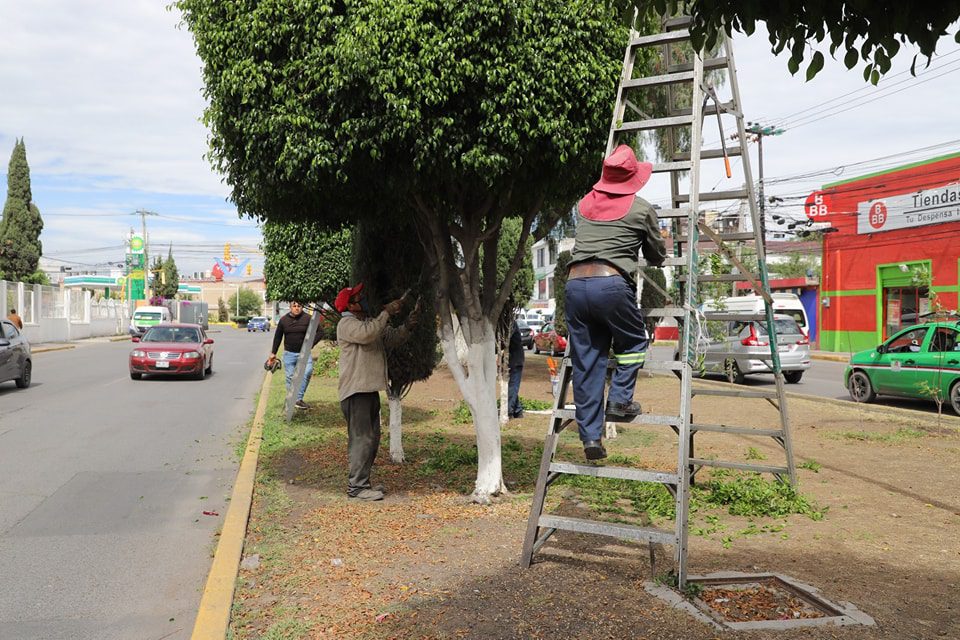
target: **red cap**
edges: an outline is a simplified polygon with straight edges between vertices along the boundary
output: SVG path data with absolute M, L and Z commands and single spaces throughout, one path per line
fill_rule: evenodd
M 334 305 L 338 312 L 343 313 L 347 308 L 350 300 L 353 296 L 362 291 L 363 287 L 363 283 L 359 283 L 352 287 L 346 287 L 340 290 L 336 297 Z

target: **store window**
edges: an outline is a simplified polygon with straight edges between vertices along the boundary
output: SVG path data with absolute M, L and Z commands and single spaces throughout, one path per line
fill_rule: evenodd
M 928 291 L 926 287 L 890 287 L 883 290 L 884 339 L 907 327 L 912 326 L 921 322 L 920 317 L 929 311 L 929 304 Z

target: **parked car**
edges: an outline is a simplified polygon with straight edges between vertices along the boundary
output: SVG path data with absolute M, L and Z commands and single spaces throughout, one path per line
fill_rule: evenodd
M 702 376 L 715 375 L 724 376 L 734 383 L 742 385 L 747 375 L 772 373 L 769 343 L 769 337 L 765 323 L 757 321 L 734 321 L 730 322 L 712 321 L 703 329 L 706 333 L 703 360 L 695 374 Z M 775 314 L 774 319 L 780 364 L 786 383 L 799 383 L 804 373 L 811 365 L 809 339 L 792 315 Z M 710 334 L 719 327 L 719 335 Z M 679 354 L 675 351 L 674 358 L 678 360 Z
M 524 319 L 533 331 L 536 332 L 540 330 L 544 322 L 543 317 L 539 314 L 531 312 L 526 314 Z
M 561 355 L 565 352 L 567 344 L 566 337 L 555 330 L 555 323 L 549 322 L 544 324 L 538 332 L 533 337 L 534 346 L 533 347 L 534 353 L 546 352 L 552 355 Z
M 214 340 L 207 337 L 200 325 L 188 324 L 166 324 L 148 329 L 142 337 L 136 336 L 132 338 L 135 345 L 129 356 L 129 370 L 131 379 L 138 380 L 145 374 L 161 374 L 188 375 L 202 380 L 205 375 L 212 372 Z
M 0 323 L 0 383 L 13 380 L 18 388 L 25 388 L 30 385 L 32 372 L 32 357 L 30 344 L 25 337 L 14 324 L 3 319 Z
M 903 329 L 876 348 L 855 353 L 844 373 L 844 382 L 852 399 L 858 402 L 872 402 L 879 395 L 886 395 L 933 400 L 939 397 L 960 416 L 960 322 L 952 320 L 948 322 L 933 322 Z
M 522 319 L 517 319 L 516 322 L 520 333 L 522 346 L 526 349 L 533 349 L 533 340 L 534 330 Z
M 268 318 L 256 316 L 250 318 L 247 322 L 247 332 L 256 331 L 262 331 L 269 332 L 271 329 L 271 324 Z

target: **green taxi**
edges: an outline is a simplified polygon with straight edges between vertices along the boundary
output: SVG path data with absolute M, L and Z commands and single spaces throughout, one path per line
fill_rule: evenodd
M 940 399 L 960 416 L 960 321 L 930 323 L 912 326 L 897 333 L 876 348 L 854 354 L 844 373 L 845 384 L 853 400 L 859 402 L 872 402 L 878 394 L 933 400 Z

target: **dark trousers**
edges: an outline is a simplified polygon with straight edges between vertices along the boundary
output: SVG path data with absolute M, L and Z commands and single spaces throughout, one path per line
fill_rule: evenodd
M 523 369 L 523 365 L 509 367 L 508 392 L 508 415 L 511 417 L 516 417 L 523 413 L 523 409 L 519 399 L 519 391 Z
M 349 468 L 348 495 L 355 495 L 362 490 L 371 488 L 370 475 L 378 451 L 381 433 L 380 418 L 380 398 L 377 392 L 355 393 L 340 402 L 341 408 L 348 425 L 348 446 Z
M 604 390 L 609 351 L 612 345 L 618 365 L 612 377 L 607 400 L 611 402 L 627 403 L 632 401 L 637 375 L 643 365 L 648 339 L 643 316 L 635 301 L 635 292 L 624 278 L 619 276 L 613 276 L 570 279 L 566 284 L 565 308 L 571 348 L 573 393 L 581 441 L 600 440 L 603 434 L 604 412 Z

